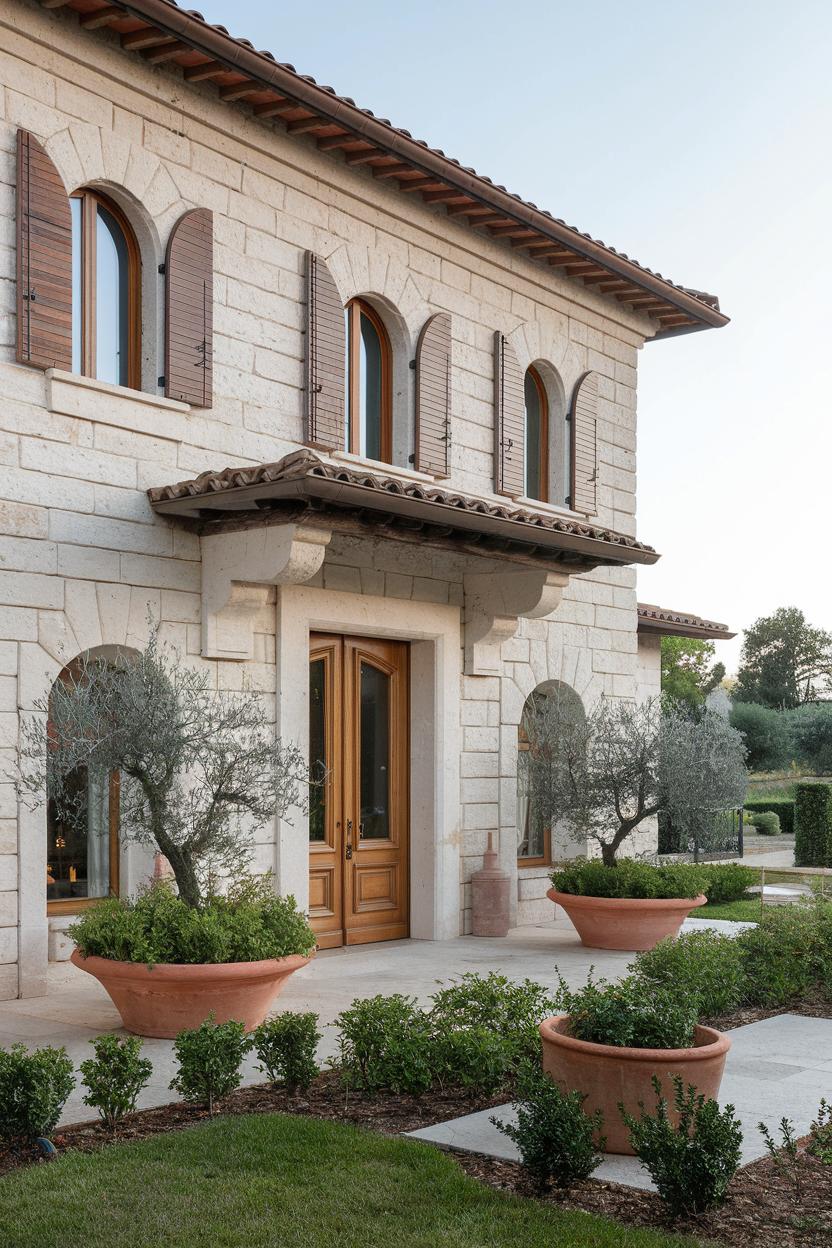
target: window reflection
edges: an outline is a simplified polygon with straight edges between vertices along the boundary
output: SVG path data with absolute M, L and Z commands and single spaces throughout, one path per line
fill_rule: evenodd
M 546 480 L 548 427 L 545 393 L 536 370 L 530 368 L 526 373 L 524 383 L 525 415 L 526 431 L 525 442 L 526 470 L 525 491 L 527 497 L 536 499 L 545 500 L 547 496 L 547 484 Z
M 113 384 L 137 387 L 139 383 L 139 300 L 140 268 L 138 247 L 126 221 L 118 209 L 92 190 L 82 190 L 71 198 L 72 231 L 72 313 L 72 365 L 75 372 Z
M 389 343 L 381 322 L 369 306 L 355 300 L 346 307 L 347 362 L 346 366 L 347 424 L 345 449 L 365 458 L 390 462 L 391 457 L 390 412 L 390 364 Z
M 97 207 L 96 233 L 96 377 L 100 380 L 122 385 L 128 384 L 128 309 L 129 265 L 127 244 L 123 231 L 111 212 L 100 203 Z
M 320 783 L 327 774 L 326 723 L 326 667 L 324 659 L 317 659 L 310 662 L 310 773 L 312 781 L 309 787 L 309 839 L 313 842 L 324 842 L 326 838 L 326 784 Z
M 362 661 L 360 672 L 360 811 L 362 839 L 389 839 L 390 833 L 389 768 L 390 754 L 390 682 L 387 674 L 370 664 Z

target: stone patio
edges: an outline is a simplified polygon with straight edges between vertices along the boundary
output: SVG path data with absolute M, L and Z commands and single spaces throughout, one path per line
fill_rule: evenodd
M 807 1133 L 823 1095 L 828 1099 L 832 1088 L 832 1020 L 785 1014 L 734 1029 L 720 1095 L 721 1104 L 733 1103 L 743 1130 L 742 1162 L 743 1166 L 764 1155 L 767 1149 L 757 1123 L 764 1121 L 779 1139 L 778 1126 L 783 1116 L 793 1120 L 798 1138 Z M 512 1160 L 520 1156 L 514 1144 L 490 1122 L 492 1114 L 505 1121 L 516 1121 L 513 1106 L 508 1104 L 409 1133 L 415 1138 L 446 1147 Z M 607 1154 L 594 1177 L 650 1190 L 654 1186 L 637 1158 Z
M 285 1010 L 316 1010 L 323 1024 L 329 1023 L 356 998 L 407 991 L 425 1005 L 438 983 L 470 971 L 499 971 L 514 979 L 531 978 L 545 985 L 553 985 L 555 964 L 572 986 L 582 982 L 592 965 L 597 975 L 615 979 L 625 974 L 633 954 L 584 949 L 568 919 L 563 918 L 539 926 L 516 928 L 504 939 L 466 937 L 440 942 L 411 940 L 325 951 L 290 979 L 277 1004 Z M 92 1053 L 88 1041 L 106 1031 L 121 1031 L 119 1014 L 98 982 L 66 962 L 50 965 L 48 995 L 0 1004 L 0 1047 L 20 1040 L 32 1048 L 47 1045 L 64 1045 L 76 1066 Z M 174 1100 L 168 1086 L 174 1072 L 171 1040 L 146 1040 L 145 1051 L 154 1063 L 154 1073 L 139 1102 L 142 1108 Z M 65 1107 L 62 1123 L 81 1121 L 95 1116 L 82 1102 L 83 1089 L 77 1088 Z M 336 1051 L 335 1028 L 324 1027 L 318 1057 L 322 1063 Z M 684 928 L 712 926 L 732 931 L 745 925 L 690 919 Z M 244 1083 L 263 1081 L 251 1056 L 244 1065 Z

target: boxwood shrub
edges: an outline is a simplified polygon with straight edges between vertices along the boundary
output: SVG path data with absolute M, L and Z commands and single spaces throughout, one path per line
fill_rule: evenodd
M 737 1008 L 744 1002 L 747 989 L 743 950 L 734 937 L 708 929 L 681 933 L 677 938 L 664 938 L 652 949 L 638 954 L 630 968 L 645 985 L 645 993 L 649 996 L 657 988 L 674 988 L 694 1002 L 699 1018 L 713 1018 Z
M 769 811 L 767 812 L 755 812 L 748 816 L 748 823 L 756 828 L 757 832 L 762 835 L 779 835 L 781 828 L 778 814 L 774 812 Z
M 697 1002 L 679 991 L 675 984 L 656 981 L 647 992 L 643 978 L 633 975 L 614 983 L 593 979 L 591 970 L 584 986 L 572 990 L 560 974 L 556 1003 L 559 1012 L 569 1015 L 569 1034 L 581 1041 L 621 1047 L 658 1049 L 676 1049 L 692 1046 L 697 1018 Z
M 832 867 L 832 784 L 798 783 L 795 787 L 795 864 L 799 866 Z
M 169 887 L 156 885 L 131 900 L 111 897 L 87 909 L 68 931 L 83 955 L 144 964 L 215 964 L 278 958 L 294 954 L 310 954 L 317 940 L 304 915 L 298 910 L 293 897 L 281 898 L 261 888 L 248 888 L 225 897 L 214 896 L 197 909 L 186 904 Z
M 703 864 L 699 869 L 704 873 L 705 881 L 703 889 L 710 903 L 721 904 L 741 899 L 745 897 L 750 887 L 758 881 L 758 874 L 753 868 L 737 863 L 726 862 L 720 863 Z
M 699 865 L 684 863 L 666 863 L 658 866 L 638 860 L 622 858 L 612 867 L 607 867 L 598 859 L 577 860 L 552 873 L 551 878 L 554 887 L 557 891 L 568 894 L 595 897 L 630 899 L 693 898 L 704 891 L 705 874 Z
M 782 832 L 788 835 L 794 835 L 795 819 L 795 801 L 790 798 L 771 797 L 769 798 L 749 799 L 745 802 L 744 809 L 748 815 L 754 815 L 760 813 L 772 812 L 777 814 L 779 818 Z

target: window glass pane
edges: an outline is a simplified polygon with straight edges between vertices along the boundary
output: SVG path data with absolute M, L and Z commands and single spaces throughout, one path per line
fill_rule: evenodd
M 542 858 L 545 853 L 545 822 L 534 796 L 530 791 L 529 774 L 531 759 L 529 750 L 521 748 L 518 753 L 518 799 L 517 803 L 518 821 L 518 858 Z
M 122 230 L 113 215 L 103 205 L 98 205 L 96 219 L 96 376 L 99 380 L 122 385 L 128 385 L 128 318 L 129 258 L 127 244 Z
M 325 685 L 326 669 L 324 659 L 317 659 L 310 662 L 310 773 L 313 781 L 323 781 L 328 767 L 326 752 L 326 720 Z M 309 840 L 315 842 L 324 842 L 326 838 L 326 786 L 322 783 L 312 783 L 309 792 Z
M 350 364 L 352 358 L 351 341 L 351 328 L 352 322 L 351 311 L 348 306 L 345 310 L 345 336 L 346 348 L 344 366 L 344 387 L 346 410 L 345 433 L 345 443 L 344 450 L 350 451 L 352 443 L 352 432 L 355 415 L 352 410 Z
M 82 370 L 82 235 L 82 200 L 74 196 L 70 201 L 72 232 L 72 372 L 79 374 Z
M 377 331 L 370 318 L 362 312 L 360 317 L 361 331 L 361 378 L 360 391 L 361 413 L 361 454 L 369 459 L 381 460 L 382 390 L 382 345 Z
M 52 901 L 107 897 L 110 891 L 109 826 L 110 778 L 106 773 L 88 773 L 86 768 L 78 768 L 66 780 L 66 794 L 59 810 L 55 800 L 49 800 L 47 810 L 47 900 Z
M 370 664 L 362 662 L 360 670 L 360 832 L 362 839 L 388 839 L 390 834 L 389 805 L 389 717 L 390 709 L 389 676 Z
M 525 445 L 526 467 L 526 479 L 525 490 L 527 497 L 539 499 L 543 497 L 541 475 L 541 433 L 542 415 L 539 389 L 532 373 L 529 369 L 524 378 L 526 432 Z

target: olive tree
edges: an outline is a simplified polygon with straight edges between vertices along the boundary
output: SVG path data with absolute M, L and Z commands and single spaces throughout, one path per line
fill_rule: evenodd
M 23 725 L 16 782 L 21 799 L 33 809 L 53 800 L 62 820 L 81 823 L 86 817 L 85 799 L 71 779 L 82 768 L 90 775 L 120 773 L 120 837 L 153 845 L 168 859 L 182 900 L 196 908 L 214 875 L 241 876 L 249 862 L 254 830 L 293 807 L 306 805 L 309 772 L 299 750 L 276 739 L 260 698 L 254 692 L 230 693 L 210 689 L 208 671 L 183 664 L 161 646 L 155 628 L 144 652 L 107 658 L 83 657 L 55 684 L 49 700 L 43 699 Z
M 699 715 L 677 705 L 663 706 L 658 698 L 641 703 L 602 699 L 589 714 L 578 713 L 571 702 L 552 695 L 538 697 L 527 720 L 531 761 L 527 780 L 532 797 L 547 822 L 568 821 L 576 833 L 598 843 L 604 864 L 613 866 L 620 847 L 644 821 L 665 811 L 676 826 L 695 837 L 711 826 L 717 813 L 742 805 L 746 788 L 745 749 L 742 737 L 721 714 L 706 707 Z

